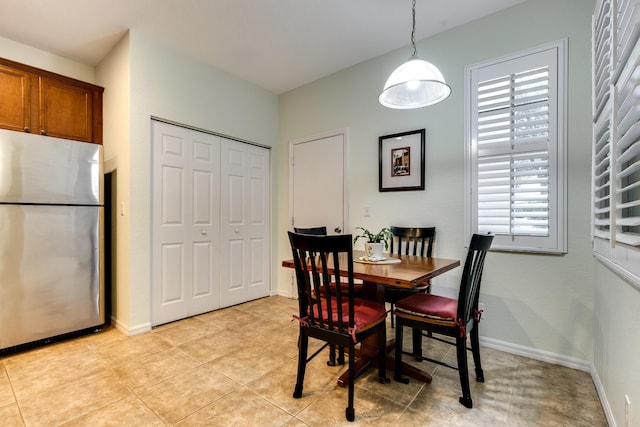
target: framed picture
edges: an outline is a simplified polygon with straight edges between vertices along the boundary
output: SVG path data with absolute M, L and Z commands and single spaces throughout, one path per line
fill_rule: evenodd
M 424 190 L 425 186 L 425 129 L 416 130 L 379 137 L 379 191 L 397 191 Z

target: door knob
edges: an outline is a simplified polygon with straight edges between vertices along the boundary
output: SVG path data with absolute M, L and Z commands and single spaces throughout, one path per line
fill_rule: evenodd
M 202 230 L 201 233 L 201 235 L 206 235 L 207 234 L 205 230 Z
M 334 230 L 334 232 L 338 233 L 342 233 L 342 231 L 341 227 L 336 227 Z
M 237 229 L 234 229 L 234 233 L 239 233 L 239 229 L 235 228 Z

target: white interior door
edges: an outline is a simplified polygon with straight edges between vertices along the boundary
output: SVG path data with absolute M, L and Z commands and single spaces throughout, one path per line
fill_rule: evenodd
M 220 137 L 160 122 L 152 121 L 152 132 L 153 136 L 152 227 L 152 325 L 158 325 L 220 308 L 219 287 L 219 215 L 218 206 L 220 183 L 219 169 L 220 159 Z
M 221 308 L 267 296 L 270 290 L 270 225 L 269 206 L 270 193 L 269 172 L 269 149 L 222 138 L 221 150 Z
M 347 188 L 345 179 L 347 134 L 346 129 L 336 131 L 304 138 L 290 142 L 290 211 L 291 227 L 306 227 L 326 226 L 329 234 L 342 234 L 347 226 Z

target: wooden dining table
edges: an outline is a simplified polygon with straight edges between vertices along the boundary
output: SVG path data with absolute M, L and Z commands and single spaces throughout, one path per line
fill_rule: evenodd
M 384 295 L 386 286 L 409 289 L 422 286 L 424 282 L 460 266 L 460 260 L 406 255 L 393 255 L 398 261 L 392 260 L 370 263 L 359 261 L 365 255 L 364 251 L 353 250 L 354 261 L 353 265 L 354 277 L 363 281 L 363 297 L 377 302 L 384 305 Z M 378 335 L 374 334 L 362 342 L 356 363 L 356 376 L 360 375 L 368 367 L 374 365 L 378 354 Z M 431 377 L 428 373 L 403 362 L 402 367 L 404 375 L 426 382 L 431 382 Z M 387 341 L 387 369 L 394 370 L 394 361 L 391 350 L 395 344 L 393 339 Z M 348 384 L 348 372 L 344 372 L 337 382 L 341 386 Z M 282 261 L 282 267 L 295 268 L 293 259 Z M 340 276 L 348 276 L 346 268 L 340 271 Z M 342 254 L 344 261 L 339 265 L 346 265 L 346 255 Z

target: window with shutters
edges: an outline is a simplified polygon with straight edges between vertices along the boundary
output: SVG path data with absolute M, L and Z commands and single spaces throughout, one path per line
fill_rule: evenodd
M 640 288 L 640 0 L 599 0 L 593 17 L 592 38 L 593 111 L 592 192 L 592 236 L 594 255 L 612 270 Z
M 529 252 L 566 253 L 565 148 L 565 116 L 566 44 L 565 40 L 466 68 L 466 158 L 465 168 L 467 241 L 472 233 L 495 234 L 493 249 Z

